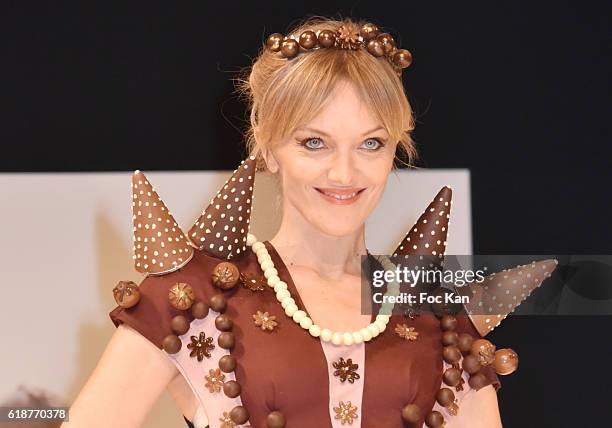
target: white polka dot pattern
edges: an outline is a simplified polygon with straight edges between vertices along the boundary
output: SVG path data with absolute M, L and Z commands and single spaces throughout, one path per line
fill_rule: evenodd
M 491 274 L 486 277 L 482 283 L 473 282 L 467 286 L 455 287 L 458 294 L 469 297 L 469 303 L 464 305 L 475 327 L 483 337 L 496 327 L 512 312 L 530 295 L 532 291 L 539 287 L 547 277 L 551 276 L 552 271 L 557 267 L 557 260 L 553 259 L 542 260 L 526 265 L 520 265 L 514 268 Z
M 242 255 L 246 250 L 246 238 L 249 231 L 256 163 L 254 156 L 250 156 L 237 168 L 209 204 L 189 231 L 188 237 L 197 248 L 214 257 L 228 260 Z
M 165 274 L 176 270 L 185 265 L 193 257 L 194 249 L 189 240 L 176 222 L 174 218 L 145 175 L 137 169 L 133 174 L 132 179 L 133 242 L 133 257 L 136 270 L 141 273 L 150 274 Z
M 394 251 L 392 256 L 431 255 L 436 256 L 442 262 L 445 253 L 452 201 L 452 189 L 448 186 L 444 186 L 438 193 L 434 199 L 418 219 Z

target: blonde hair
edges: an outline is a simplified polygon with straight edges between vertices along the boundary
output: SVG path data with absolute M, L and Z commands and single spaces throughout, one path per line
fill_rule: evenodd
M 250 67 L 234 80 L 238 93 L 244 97 L 250 110 L 250 122 L 245 137 L 248 153 L 257 157 L 259 169 L 266 169 L 260 154 L 262 148 L 282 139 L 316 116 L 339 81 L 346 80 L 353 84 L 365 105 L 370 106 L 373 113 L 390 135 L 391 141 L 398 141 L 398 148 L 406 154 L 409 167 L 416 156 L 415 144 L 411 137 L 415 124 L 413 112 L 404 90 L 401 79 L 385 58 L 376 58 L 364 49 L 351 50 L 324 48 L 301 54 L 289 60 L 267 49 L 264 42 L 260 51 Z M 304 30 L 318 31 L 326 29 L 336 30 L 342 24 L 357 32 L 366 21 L 354 21 L 348 18 L 337 20 L 320 16 L 313 16 L 296 25 L 288 34 L 297 39 Z

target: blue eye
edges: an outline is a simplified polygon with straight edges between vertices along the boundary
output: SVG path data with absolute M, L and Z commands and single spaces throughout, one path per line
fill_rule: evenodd
M 369 138 L 371 139 L 367 139 L 364 143 L 364 147 L 365 145 L 366 149 L 374 151 L 378 150 L 384 146 L 384 145 L 379 139 L 375 138 Z M 370 144 L 373 143 L 375 144 Z
M 323 143 L 321 139 L 317 137 L 311 137 L 313 138 L 308 138 L 302 141 L 302 145 L 311 150 L 317 150 L 323 147 Z M 315 142 L 314 145 L 310 143 Z
M 300 145 L 304 147 L 309 150 L 316 151 L 323 149 L 325 146 L 322 139 L 318 137 L 310 137 L 304 139 L 300 141 Z M 377 151 L 381 149 L 385 144 L 378 138 L 369 138 L 362 143 L 362 147 L 363 147 L 368 151 Z

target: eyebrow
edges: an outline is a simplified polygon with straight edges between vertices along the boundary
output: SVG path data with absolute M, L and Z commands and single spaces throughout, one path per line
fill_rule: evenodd
M 295 130 L 301 130 L 308 131 L 316 133 L 323 135 L 327 137 L 330 137 L 330 135 L 324 131 L 316 129 L 317 128 L 304 127 L 300 127 Z M 375 132 L 379 130 L 385 130 L 385 128 L 381 126 L 379 126 L 362 134 L 362 136 L 366 136 L 367 135 Z

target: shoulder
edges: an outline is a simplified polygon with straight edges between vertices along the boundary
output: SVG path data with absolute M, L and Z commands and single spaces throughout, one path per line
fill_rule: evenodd
M 120 281 L 115 290 L 122 287 L 138 294 L 138 302 L 131 307 L 117 306 L 108 314 L 115 325 L 127 324 L 136 330 L 161 349 L 165 338 L 178 332 L 173 324 L 181 321 L 189 323 L 196 318 L 202 318 L 208 314 L 208 309 L 212 308 L 217 312 L 222 312 L 222 309 L 236 292 L 242 281 L 261 277 L 256 256 L 248 249 L 241 258 L 232 262 L 220 260 L 197 251 L 185 265 L 175 271 L 161 275 L 148 275 L 138 284 L 128 281 Z M 224 289 L 215 284 L 215 278 L 219 283 L 219 278 L 231 287 Z
M 234 293 L 244 273 L 256 271 L 257 260 L 247 246 L 247 236 L 249 227 L 254 175 L 254 158 L 248 158 L 237 168 L 187 232 L 183 232 L 169 209 L 162 200 L 149 179 L 138 169 L 132 176 L 133 257 L 135 270 L 145 275 L 138 285 L 131 281 L 120 281 L 112 291 L 118 306 L 108 314 L 115 325 L 128 324 L 160 348 L 165 348 L 164 341 L 172 340 L 177 343 L 176 336 L 184 332 L 194 318 L 205 318 L 209 308 L 220 309 Z

